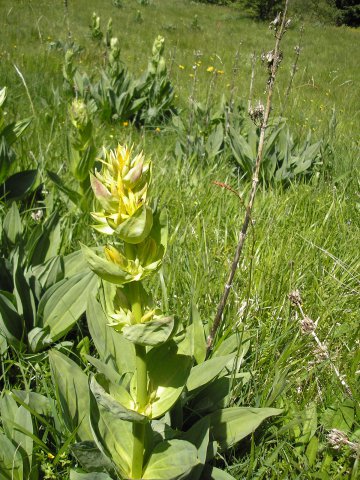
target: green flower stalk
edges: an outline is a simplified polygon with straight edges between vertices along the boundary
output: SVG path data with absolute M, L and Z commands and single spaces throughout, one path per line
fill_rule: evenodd
M 162 341 L 167 340 L 174 330 L 174 321 L 172 317 L 163 317 L 159 309 L 154 308 L 152 299 L 141 284 L 141 279 L 154 272 L 160 267 L 165 250 L 167 234 L 166 215 L 152 210 L 147 199 L 151 175 L 150 161 L 146 160 L 143 153 L 134 155 L 132 149 L 125 146 L 118 145 L 117 149 L 108 151 L 104 148 L 104 157 L 101 170 L 91 174 L 90 179 L 98 209 L 91 214 L 95 221 L 93 229 L 112 238 L 114 244 L 105 246 L 103 258 L 99 256 L 87 247 L 82 246 L 91 269 L 104 280 L 104 290 L 108 292 L 105 296 L 110 300 L 105 307 L 110 321 L 109 325 L 126 338 L 134 343 L 136 368 L 135 377 L 136 385 L 133 412 L 146 419 L 151 413 L 150 398 L 148 386 L 147 355 L 146 346 L 154 344 L 149 336 L 148 340 L 142 335 L 143 340 L 138 339 L 139 328 L 163 328 L 165 334 Z M 145 423 L 134 421 L 133 426 L 133 449 L 131 471 L 131 478 L 141 478 L 143 470 Z M 157 338 L 155 344 L 159 343 Z
M 89 172 L 93 167 L 95 160 L 96 151 L 93 139 L 93 125 L 90 113 L 87 105 L 82 99 L 74 99 L 69 109 L 69 115 L 72 127 L 68 140 L 68 147 L 69 169 L 74 179 L 78 181 L 83 200 L 80 206 L 83 210 L 88 210 L 89 206 L 89 193 L 90 189 Z

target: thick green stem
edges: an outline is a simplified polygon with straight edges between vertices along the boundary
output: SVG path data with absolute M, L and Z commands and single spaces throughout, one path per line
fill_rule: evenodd
M 135 345 L 136 359 L 136 376 L 137 380 L 136 389 L 136 401 L 138 409 L 142 411 L 145 407 L 148 401 L 147 382 L 146 347 L 139 345 Z M 133 423 L 133 435 L 134 441 L 133 450 L 132 473 L 132 479 L 140 479 L 142 475 L 144 450 L 145 424 Z M 134 319 L 134 323 L 140 323 L 142 315 L 142 311 L 140 293 L 139 284 L 135 281 L 132 285 L 132 311 Z

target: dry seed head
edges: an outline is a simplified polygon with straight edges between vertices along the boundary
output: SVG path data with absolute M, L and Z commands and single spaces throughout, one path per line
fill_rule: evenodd
M 295 290 L 289 293 L 289 299 L 292 305 L 297 306 L 301 306 L 302 302 L 302 301 L 299 290 Z
M 316 327 L 315 322 L 314 324 L 313 320 L 306 316 L 301 320 L 300 325 L 301 323 L 301 330 L 303 334 L 310 334 L 315 331 Z
M 281 22 L 281 12 L 279 12 L 275 18 L 269 25 L 269 29 L 274 29 L 276 31 L 278 28 Z
M 328 351 L 326 345 L 322 344 L 322 345 L 317 347 L 314 351 L 315 362 L 313 363 L 321 363 L 329 359 L 329 356 Z
M 251 119 L 254 123 L 256 125 L 261 125 L 263 121 L 265 109 L 264 105 L 259 101 L 257 105 L 253 108 L 253 107 L 248 108 L 248 113 Z
M 329 433 L 327 437 L 329 443 L 334 449 L 338 449 L 343 446 L 349 443 L 349 441 L 345 433 L 337 429 L 332 429 Z

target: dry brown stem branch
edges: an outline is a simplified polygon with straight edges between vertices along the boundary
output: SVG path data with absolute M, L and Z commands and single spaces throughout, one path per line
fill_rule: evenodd
M 207 355 L 211 351 L 216 334 L 221 324 L 223 314 L 234 278 L 245 241 L 250 221 L 259 179 L 260 168 L 263 156 L 263 150 L 265 138 L 265 134 L 271 109 L 274 86 L 277 72 L 282 56 L 280 50 L 280 43 L 288 24 L 286 17 L 288 5 L 288 0 L 286 0 L 283 13 L 281 17 L 281 23 L 279 28 L 276 28 L 275 35 L 275 47 L 273 51 L 269 52 L 268 65 L 269 76 L 267 85 L 268 91 L 266 105 L 263 118 L 261 122 L 259 142 L 249 198 L 242 227 L 240 232 L 237 246 L 222 296 L 219 303 L 214 321 L 211 330 L 207 339 Z
M 346 381 L 344 375 L 342 375 L 337 367 L 331 358 L 329 350 L 326 344 L 321 341 L 318 336 L 316 332 L 317 322 L 315 322 L 304 313 L 302 306 L 302 302 L 301 297 L 299 291 L 295 290 L 289 294 L 289 299 L 292 305 L 298 308 L 302 318 L 300 323 L 302 333 L 306 334 L 310 334 L 313 338 L 318 348 L 318 352 L 320 352 L 322 357 L 329 362 L 336 376 L 343 387 L 345 391 L 350 398 L 354 400 L 354 396 L 353 395 L 350 387 Z

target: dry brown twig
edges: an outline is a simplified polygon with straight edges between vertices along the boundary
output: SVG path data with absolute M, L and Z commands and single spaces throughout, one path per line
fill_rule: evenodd
M 259 181 L 259 176 L 260 168 L 263 156 L 263 151 L 266 131 L 270 114 L 275 81 L 278 68 L 282 58 L 280 47 L 281 40 L 289 25 L 289 21 L 286 17 L 288 6 L 288 0 L 286 0 L 283 13 L 278 15 L 276 19 L 271 24 L 275 32 L 275 48 L 265 56 L 269 75 L 267 85 L 267 97 L 266 106 L 263 111 L 260 126 L 260 134 L 257 154 L 248 203 L 246 207 L 245 216 L 239 236 L 238 243 L 221 299 L 218 305 L 216 315 L 211 330 L 207 339 L 207 355 L 211 351 L 216 334 L 221 324 L 223 314 L 234 278 L 246 238 L 249 225 L 251 221 L 251 214 Z

